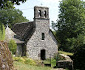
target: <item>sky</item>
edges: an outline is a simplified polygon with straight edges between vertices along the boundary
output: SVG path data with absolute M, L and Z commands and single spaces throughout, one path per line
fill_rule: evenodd
M 62 0 L 28 0 L 24 3 L 21 3 L 21 5 L 15 5 L 16 10 L 17 9 L 19 9 L 23 12 L 23 16 L 25 16 L 28 20 L 33 21 L 34 15 L 34 6 L 42 6 L 49 7 L 49 12 L 50 22 L 51 24 L 51 21 L 57 22 L 55 21 L 58 19 L 59 9 L 59 2 Z M 85 0 L 82 0 L 84 1 L 85 1 Z
M 28 20 L 33 21 L 34 15 L 34 6 L 42 6 L 49 7 L 49 13 L 50 23 L 52 21 L 56 21 L 58 19 L 59 9 L 59 1 L 62 1 L 60 0 L 28 0 L 24 3 L 19 4 L 21 5 L 15 5 L 16 10 L 17 9 L 19 9 L 23 12 L 23 16 L 25 16 Z

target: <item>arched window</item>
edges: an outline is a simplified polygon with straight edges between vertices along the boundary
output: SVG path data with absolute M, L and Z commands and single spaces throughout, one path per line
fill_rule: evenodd
M 39 10 L 38 13 L 39 13 L 39 17 L 41 17 L 41 10 Z

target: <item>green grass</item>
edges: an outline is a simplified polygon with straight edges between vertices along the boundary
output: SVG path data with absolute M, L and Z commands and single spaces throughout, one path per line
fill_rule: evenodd
M 54 70 L 50 67 L 40 66 L 34 66 L 26 64 L 20 62 L 14 61 L 14 65 L 15 69 L 20 70 Z
M 14 66 L 17 70 L 55 70 L 55 69 L 52 68 L 56 66 L 56 60 L 52 58 L 51 60 L 51 67 L 43 66 L 42 65 L 30 65 L 30 62 L 28 61 L 27 64 L 24 62 L 24 59 L 28 59 L 29 60 L 28 58 L 25 58 L 25 57 L 20 57 L 20 58 L 18 56 L 17 61 L 14 61 Z M 59 53 L 61 53 L 61 54 L 65 54 L 65 55 L 71 55 L 72 57 L 73 53 L 68 53 L 69 52 L 59 51 Z M 48 59 L 43 61 L 44 62 L 44 64 L 50 64 L 50 59 Z M 31 62 L 34 62 L 34 61 L 31 61 Z M 18 60 L 18 58 L 20 59 Z M 19 61 L 19 60 L 21 60 Z M 20 62 L 20 61 L 22 61 Z M 57 69 L 56 70 L 57 70 Z
M 73 53 L 61 51 L 58 52 L 61 54 L 63 54 L 72 56 L 73 54 Z
M 56 65 L 56 60 L 52 58 L 50 62 L 50 59 L 44 60 L 44 64 L 50 64 L 51 62 L 51 67 L 57 66 Z

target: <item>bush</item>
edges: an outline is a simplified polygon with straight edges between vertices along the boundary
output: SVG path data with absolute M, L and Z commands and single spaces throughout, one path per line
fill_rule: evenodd
M 37 65 L 35 61 L 32 59 L 25 57 L 13 57 L 13 60 L 16 61 L 20 62 L 31 65 Z
M 1 22 L 0 25 L 0 41 L 3 41 L 5 38 L 5 28 L 3 24 Z
M 36 62 L 33 60 L 29 58 L 26 58 L 24 63 L 27 64 L 32 65 L 36 65 Z
M 10 40 L 8 46 L 10 50 L 12 53 L 13 54 L 17 53 L 16 52 L 17 45 L 14 40 Z
M 16 61 L 24 63 L 25 61 L 25 59 L 21 57 L 13 57 L 13 60 Z

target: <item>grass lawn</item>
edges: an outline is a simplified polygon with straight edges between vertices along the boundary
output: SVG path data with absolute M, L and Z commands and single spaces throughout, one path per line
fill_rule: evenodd
M 51 67 L 55 67 L 56 65 L 56 60 L 52 58 L 51 61 Z M 50 64 L 50 59 L 46 59 L 48 60 L 44 60 L 44 64 Z
M 34 66 L 26 64 L 20 62 L 14 61 L 14 65 L 15 69 L 20 70 L 54 70 L 50 67 L 48 67 L 42 66 L 44 67 L 40 66 Z
M 43 66 L 38 66 L 34 65 L 26 64 L 22 62 L 16 61 L 14 61 L 14 65 L 15 69 L 20 70 L 56 70 L 58 69 L 54 69 L 52 68 L 56 66 L 56 60 L 52 58 L 51 61 L 51 67 Z M 74 54 L 72 53 L 61 51 L 59 51 L 60 54 L 63 54 L 72 56 Z M 50 64 L 50 59 L 45 60 L 43 61 L 45 65 L 46 64 Z M 28 64 L 30 62 L 28 58 Z M 31 60 L 31 62 L 35 62 L 33 61 Z M 23 57 L 22 59 L 24 59 Z M 19 59 L 20 61 L 20 58 Z
M 63 54 L 71 56 L 73 55 L 73 53 L 61 51 L 58 52 L 61 54 Z

